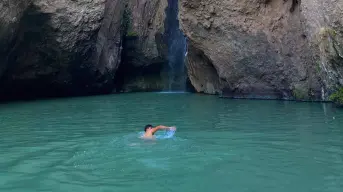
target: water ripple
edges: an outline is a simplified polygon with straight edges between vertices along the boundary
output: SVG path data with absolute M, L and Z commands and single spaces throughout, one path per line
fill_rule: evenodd
M 139 191 L 143 190 L 156 191 L 240 191 L 261 191 L 286 192 L 291 191 L 314 192 L 342 192 L 343 186 L 343 112 L 330 110 L 330 106 L 321 104 L 268 101 L 228 100 L 204 95 L 180 94 L 143 94 L 135 94 L 53 100 L 3 105 L 0 109 L 1 131 L 0 140 L 0 191 Z M 138 138 L 145 124 L 156 124 L 176 125 L 178 129 L 174 138 L 146 141 Z

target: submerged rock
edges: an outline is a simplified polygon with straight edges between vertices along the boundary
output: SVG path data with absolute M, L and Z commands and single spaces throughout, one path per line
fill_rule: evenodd
M 331 89 L 329 84 L 336 84 L 342 81 L 342 63 L 341 50 L 342 21 L 343 15 L 336 3 L 341 5 L 343 2 L 321 1 L 298 1 L 270 0 L 266 1 L 246 0 L 239 1 L 231 0 L 218 1 L 212 0 L 203 0 L 199 1 L 191 0 L 181 0 L 180 16 L 182 29 L 189 39 L 190 43 L 187 66 L 190 78 L 197 91 L 213 94 L 217 93 L 231 97 L 289 99 L 312 100 L 327 99 L 327 95 L 323 94 L 323 86 L 326 92 Z M 336 37 L 325 38 L 327 42 L 315 44 L 315 34 L 319 34 L 323 26 L 331 26 L 335 30 Z M 325 65 L 333 65 L 337 68 L 330 67 L 331 71 L 322 72 L 323 66 L 319 68 L 320 60 L 324 60 Z M 329 53 L 324 53 L 324 47 L 331 47 Z M 322 17 L 326 15 L 330 16 L 328 20 Z

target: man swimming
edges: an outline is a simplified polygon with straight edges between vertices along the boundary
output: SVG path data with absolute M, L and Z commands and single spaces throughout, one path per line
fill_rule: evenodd
M 154 139 L 154 136 L 155 132 L 159 131 L 157 130 L 165 129 L 176 130 L 176 128 L 174 127 L 169 127 L 161 125 L 154 127 L 152 125 L 148 124 L 149 125 L 146 125 L 144 129 L 145 131 L 144 136 L 143 134 L 142 138 L 149 139 Z

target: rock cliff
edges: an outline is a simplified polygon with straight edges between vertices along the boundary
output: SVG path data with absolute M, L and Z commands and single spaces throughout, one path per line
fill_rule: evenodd
M 16 1 L 0 1 L 0 60 L 0 78 L 7 66 L 6 65 L 8 59 L 7 54 L 12 51 L 11 50 L 13 41 L 18 31 L 20 21 L 24 12 L 29 4 L 29 2 L 25 0 L 20 0 Z
M 76 95 L 89 94 L 101 92 L 109 92 L 105 88 L 113 77 L 120 60 L 120 27 L 121 13 L 123 9 L 120 5 L 120 1 L 110 1 L 106 4 L 105 0 L 77 0 L 73 1 L 63 0 L 33 0 L 30 2 L 12 5 L 16 11 L 11 10 L 10 12 L 19 14 L 16 17 L 17 22 L 11 26 L 7 25 L 1 28 L 10 31 L 12 38 L 8 39 L 10 47 L 9 50 L 4 50 L 1 56 L 1 65 L 4 72 L 1 77 L 1 96 L 10 98 L 25 97 L 71 95 Z M 2 19 L 9 21 L 10 18 L 2 17 Z M 25 11 L 20 11 L 22 7 L 26 7 Z M 108 15 L 108 19 L 102 19 Z M 2 34 L 2 38 L 7 38 Z
M 129 0 L 127 3 L 124 15 L 124 22 L 125 34 L 123 38 L 123 60 L 116 77 L 116 89 L 124 92 L 137 91 L 151 91 L 163 89 L 163 80 L 164 67 L 167 62 L 167 57 L 168 51 L 165 36 L 165 28 L 164 24 L 166 16 L 165 11 L 168 5 L 167 0 L 142 0 L 138 1 L 134 0 Z
M 333 85 L 342 85 L 342 56 L 341 52 L 342 18 L 342 1 L 333 1 L 279 0 L 244 0 L 240 1 L 232 0 L 217 1 L 213 0 L 180 0 L 180 17 L 182 29 L 189 39 L 189 50 L 187 66 L 192 83 L 198 92 L 202 92 L 233 97 L 255 98 L 298 99 L 310 100 L 327 99 L 327 93 L 332 90 Z M 318 45 L 318 38 L 323 40 Z
M 168 49 L 168 26 L 167 17 L 168 0 L 18 0 L 0 2 L 0 99 L 10 99 L 43 96 L 57 96 L 84 95 L 122 91 L 160 90 L 164 88 L 167 75 L 165 69 L 170 53 Z M 325 100 L 336 90 L 343 86 L 343 0 L 222 0 L 179 0 L 179 17 L 181 28 L 188 40 L 188 53 L 186 63 L 189 78 L 196 91 L 231 97 L 315 100 Z
M 308 38 L 315 64 L 323 84 L 322 88 L 323 98 L 326 98 L 341 87 L 343 87 L 343 0 L 337 0 L 333 1 L 327 0 L 302 0 L 300 6 L 303 17 L 304 27 L 303 25 L 304 32 Z
M 37 0 L 23 1 L 4 1 L 0 2 L 0 48 L 0 98 L 7 99 L 46 96 L 58 96 L 85 95 L 111 92 L 116 88 L 121 89 L 133 84 L 139 85 L 142 77 L 149 80 L 136 88 L 148 90 L 148 87 L 162 88 L 155 80 L 161 81 L 161 72 L 167 56 L 167 50 L 165 46 L 163 34 L 164 30 L 165 10 L 168 4 L 167 0 L 144 0 L 140 1 L 132 0 L 125 1 L 115 0 Z

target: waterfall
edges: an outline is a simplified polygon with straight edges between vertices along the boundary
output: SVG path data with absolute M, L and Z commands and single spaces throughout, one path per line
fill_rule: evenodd
M 165 87 L 166 91 L 186 91 L 186 82 L 187 76 L 185 68 L 185 57 L 187 53 L 187 42 L 186 38 L 182 32 L 179 27 L 178 12 L 178 0 L 168 0 L 168 6 L 166 10 L 165 32 L 165 36 L 168 47 L 168 61 L 167 72 L 168 76 L 167 81 L 168 81 Z

